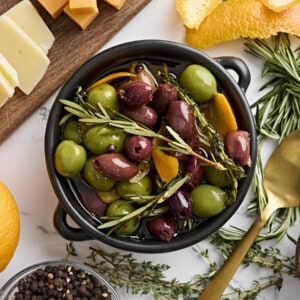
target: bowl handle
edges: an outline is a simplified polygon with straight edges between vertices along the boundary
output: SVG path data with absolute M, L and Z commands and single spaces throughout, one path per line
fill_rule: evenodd
M 65 210 L 59 205 L 58 205 L 55 211 L 54 216 L 53 222 L 56 229 L 60 234 L 61 236 L 67 240 L 74 241 L 83 241 L 90 240 L 93 238 L 86 233 L 86 232 L 79 228 L 75 228 L 70 226 L 67 222 L 67 214 Z
M 229 56 L 226 56 L 222 57 L 218 57 L 214 59 L 219 63 L 226 69 L 230 69 L 236 72 L 238 76 L 238 84 L 243 91 L 244 92 L 246 91 L 250 83 L 251 77 L 251 75 L 248 67 L 246 63 L 241 59 L 236 57 Z

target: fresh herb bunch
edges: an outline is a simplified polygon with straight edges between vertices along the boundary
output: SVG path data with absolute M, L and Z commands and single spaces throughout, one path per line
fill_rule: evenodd
M 147 294 L 153 296 L 154 299 L 166 299 L 170 300 L 175 299 L 197 299 L 216 272 L 218 268 L 217 263 L 210 257 L 210 250 L 201 248 L 200 243 L 193 248 L 207 264 L 207 273 L 195 275 L 191 281 L 181 282 L 175 278 L 168 280 L 164 274 L 170 267 L 165 264 L 155 264 L 150 261 L 145 261 L 139 262 L 130 254 L 122 254 L 118 252 L 106 252 L 99 248 L 90 247 L 90 253 L 85 263 L 103 276 L 114 285 L 120 288 L 125 288 L 129 290 L 134 294 Z M 277 289 L 281 288 L 284 274 L 293 277 L 296 275 L 295 262 L 295 258 L 286 256 L 281 253 L 279 249 L 269 247 L 264 249 L 255 243 L 252 247 L 242 263 L 246 265 L 254 264 L 261 268 L 271 271 L 272 275 L 268 278 L 262 281 L 254 280 L 251 286 L 242 290 L 241 289 L 230 286 L 230 290 L 223 295 L 222 299 L 255 299 L 264 290 L 272 286 Z M 228 257 L 236 246 L 237 242 L 223 239 L 219 232 L 211 237 L 210 242 L 222 254 L 224 258 Z M 67 244 L 67 258 L 79 255 L 72 243 Z
M 300 127 L 300 49 L 292 50 L 288 34 L 280 33 L 269 40 L 253 39 L 247 39 L 245 43 L 246 49 L 245 51 L 264 62 L 262 77 L 266 77 L 271 78 L 259 89 L 268 91 L 250 107 L 254 110 L 258 142 L 258 150 L 257 163 L 254 178 L 254 187 L 255 197 L 250 203 L 248 207 L 249 212 L 261 213 L 268 201 L 262 182 L 264 165 L 260 154 L 264 144 L 268 140 L 274 140 L 279 143 L 289 134 Z M 276 211 L 268 221 L 266 232 L 259 235 L 258 240 L 270 239 L 275 238 L 279 241 L 286 235 L 290 225 L 296 221 L 299 213 L 299 208 L 284 208 Z M 244 231 L 222 229 L 221 232 L 225 239 L 228 233 L 231 238 L 234 233 L 235 239 L 239 239 L 244 235 Z

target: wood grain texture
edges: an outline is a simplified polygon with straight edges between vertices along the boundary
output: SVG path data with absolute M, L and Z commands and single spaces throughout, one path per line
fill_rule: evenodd
M 84 31 L 67 16 L 63 14 L 54 20 L 41 6 L 37 1 L 31 0 L 54 35 L 55 41 L 48 54 L 51 62 L 46 74 L 29 96 L 25 96 L 21 91 L 17 89 L 14 95 L 0 110 L 0 144 L 16 128 L 34 111 L 62 85 L 64 81 L 70 77 L 72 73 L 88 59 L 94 55 L 111 37 L 135 15 L 151 0 L 127 0 L 123 8 L 119 11 L 105 3 L 99 1 L 99 15 L 85 31 Z M 0 15 L 19 2 L 18 0 L 6 0 L 0 2 Z

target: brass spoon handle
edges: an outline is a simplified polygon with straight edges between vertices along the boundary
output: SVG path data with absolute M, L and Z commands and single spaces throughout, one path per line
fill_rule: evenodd
M 267 218 L 263 218 L 263 220 L 258 216 L 248 231 L 241 240 L 236 248 L 228 258 L 220 270 L 216 274 L 204 291 L 200 296 L 198 300 L 219 300 L 230 281 L 233 276 L 251 247 L 257 236 L 267 220 Z

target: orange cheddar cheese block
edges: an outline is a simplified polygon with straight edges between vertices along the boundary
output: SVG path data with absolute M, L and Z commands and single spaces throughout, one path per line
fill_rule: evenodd
M 123 7 L 126 1 L 127 0 L 103 0 L 115 8 L 119 10 Z
M 97 10 L 94 12 L 84 12 L 86 13 L 78 12 L 80 13 L 72 11 L 69 6 L 70 5 L 66 5 L 64 9 L 64 12 L 76 23 L 83 29 L 86 29 L 92 21 L 96 18 L 99 13 L 98 7 Z
M 69 0 L 38 0 L 38 1 L 48 12 L 53 18 L 57 18 L 63 11 L 65 6 L 68 4 Z
M 69 0 L 69 6 L 70 10 L 71 10 L 78 13 L 95 13 L 98 11 L 97 4 L 97 0 Z

